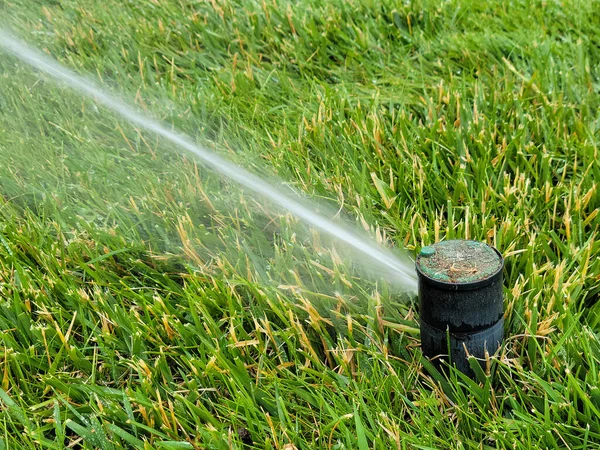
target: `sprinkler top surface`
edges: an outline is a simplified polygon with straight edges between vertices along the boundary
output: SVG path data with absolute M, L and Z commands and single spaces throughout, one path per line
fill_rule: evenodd
M 470 240 L 449 240 L 436 243 L 430 246 L 423 247 L 416 259 L 416 265 L 421 274 L 433 280 L 445 283 L 460 284 L 476 283 L 492 277 L 503 268 L 503 260 L 500 254 L 493 248 L 484 243 Z

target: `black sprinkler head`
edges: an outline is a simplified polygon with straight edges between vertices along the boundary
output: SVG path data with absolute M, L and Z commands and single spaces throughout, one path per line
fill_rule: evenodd
M 468 361 L 469 354 L 483 362 L 487 353 L 491 356 L 498 350 L 503 338 L 503 269 L 504 261 L 500 253 L 494 248 L 484 243 L 467 240 L 450 240 L 441 242 L 423 248 L 416 259 L 416 266 L 419 282 L 419 293 L 421 340 L 422 350 L 425 356 L 437 362 L 445 360 L 462 372 L 472 376 L 473 373 Z

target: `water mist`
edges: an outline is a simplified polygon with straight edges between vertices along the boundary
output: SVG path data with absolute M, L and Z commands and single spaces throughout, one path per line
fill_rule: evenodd
M 398 255 L 386 249 L 347 226 L 330 220 L 317 213 L 311 203 L 291 193 L 284 193 L 277 187 L 208 149 L 197 144 L 191 137 L 168 128 L 106 90 L 91 80 L 75 73 L 48 56 L 31 48 L 8 32 L 0 29 L 0 48 L 41 72 L 45 73 L 64 85 L 81 93 L 137 126 L 160 136 L 174 144 L 180 149 L 193 155 L 205 165 L 236 182 L 245 189 L 271 200 L 308 224 L 336 239 L 350 249 L 360 254 L 362 259 L 367 258 L 368 264 L 374 268 L 390 282 L 412 292 L 416 291 L 417 286 L 414 268 L 407 256 Z

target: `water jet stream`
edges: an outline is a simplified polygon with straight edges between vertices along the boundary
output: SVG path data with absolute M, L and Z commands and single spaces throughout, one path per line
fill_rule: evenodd
M 389 281 L 410 291 L 416 291 L 417 284 L 413 265 L 374 242 L 361 236 L 357 233 L 318 214 L 298 199 L 279 191 L 274 185 L 263 180 L 257 176 L 208 149 L 197 144 L 187 135 L 171 130 L 113 95 L 88 78 L 79 75 L 43 53 L 30 47 L 7 31 L 0 29 L 0 48 L 41 72 L 45 73 L 66 86 L 76 90 L 132 123 L 146 130 L 161 136 L 179 147 L 193 154 L 205 164 L 243 187 L 269 199 L 314 227 L 328 234 L 369 258 L 371 264 L 386 270 L 391 276 Z

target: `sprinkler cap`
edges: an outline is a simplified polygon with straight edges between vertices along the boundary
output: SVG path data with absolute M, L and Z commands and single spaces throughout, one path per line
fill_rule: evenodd
M 474 283 L 479 284 L 499 273 L 503 267 L 503 260 L 499 252 L 485 243 L 468 240 L 451 240 L 439 242 L 423 248 L 417 257 L 416 264 L 418 271 L 421 275 L 435 282 L 461 285 Z
M 434 251 L 431 256 L 417 255 L 416 265 L 419 282 L 419 308 L 421 319 L 429 325 L 440 330 L 448 329 L 452 332 L 475 332 L 486 328 L 497 322 L 503 315 L 503 284 L 502 277 L 503 259 L 498 251 L 484 243 L 473 241 L 451 240 L 437 243 L 431 246 Z

